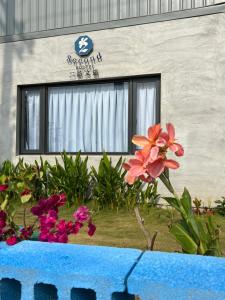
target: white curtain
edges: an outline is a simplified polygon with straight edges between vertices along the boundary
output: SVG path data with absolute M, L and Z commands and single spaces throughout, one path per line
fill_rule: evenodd
M 48 147 L 50 152 L 60 152 L 64 150 L 68 152 L 76 152 L 80 150 L 83 152 L 100 152 L 104 151 L 111 152 L 128 152 L 128 83 L 117 84 L 111 83 L 107 84 L 94 84 L 66 87 L 57 87 L 49 88 L 48 93 L 48 101 L 49 111 L 48 118 L 49 122 L 48 127 Z
M 146 135 L 148 127 L 153 126 L 156 122 L 156 86 L 154 82 L 138 82 L 137 85 L 137 121 L 136 134 L 142 135 Z
M 36 90 L 29 90 L 31 91 L 26 91 L 26 139 L 25 144 L 26 150 L 37 150 L 39 149 L 39 145 L 40 125 L 40 92 Z

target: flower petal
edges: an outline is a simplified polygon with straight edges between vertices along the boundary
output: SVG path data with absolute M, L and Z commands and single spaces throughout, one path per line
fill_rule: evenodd
M 134 183 L 136 179 L 136 177 L 131 175 L 129 171 L 125 177 L 125 181 L 130 185 L 134 184 Z
M 135 159 L 130 159 L 129 162 L 129 164 L 131 168 L 137 166 L 142 166 L 143 164 L 143 162 L 139 160 L 134 158 Z
M 167 140 L 162 137 L 159 137 L 156 141 L 156 146 L 161 147 L 162 147 L 166 146 L 167 142 Z
M 129 171 L 131 167 L 130 166 L 128 163 L 123 163 L 122 167 L 126 170 Z
M 178 144 L 174 144 L 177 146 L 177 151 L 175 152 L 176 156 L 183 156 L 184 154 L 184 150 L 182 146 L 183 145 Z
M 150 164 L 149 163 L 148 169 L 148 173 L 149 173 L 151 177 L 155 178 L 159 177 L 164 170 L 165 166 L 164 165 L 163 158 L 162 160 L 161 158 L 157 160 Z
M 171 169 L 176 169 L 180 167 L 179 163 L 173 160 L 165 160 L 164 162 L 164 166 Z
M 168 123 L 167 125 L 166 123 L 167 130 L 169 137 L 169 138 L 171 142 L 175 140 L 175 131 L 174 127 L 172 123 Z
M 156 125 L 149 127 L 148 132 L 148 136 L 150 141 L 154 142 L 159 136 L 161 132 L 162 128 L 161 130 L 161 126 L 160 124 L 156 124 Z
M 142 165 L 138 166 L 139 165 L 135 166 L 132 166 L 130 170 L 129 171 L 129 172 L 132 176 L 137 177 L 145 173 L 145 170 L 143 166 Z
M 156 146 L 152 148 L 150 152 L 150 158 L 153 162 L 154 161 L 158 158 L 159 148 Z
M 132 139 L 132 143 L 138 146 L 144 147 L 145 146 L 149 144 L 149 140 L 145 137 L 143 136 L 135 135 Z

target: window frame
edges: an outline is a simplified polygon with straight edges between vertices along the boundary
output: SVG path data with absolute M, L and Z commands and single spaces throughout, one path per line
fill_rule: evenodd
M 121 83 L 128 82 L 128 152 L 107 152 L 107 154 L 114 155 L 129 155 L 134 153 L 135 147 L 131 141 L 136 127 L 137 89 L 137 82 L 146 82 L 150 81 L 156 83 L 156 123 L 160 123 L 161 117 L 160 109 L 161 81 L 161 76 L 160 75 L 152 75 L 112 78 L 101 79 L 72 81 L 51 83 L 38 84 L 22 85 L 18 86 L 17 111 L 17 155 L 58 155 L 62 152 L 52 152 L 48 151 L 48 131 L 47 127 L 48 121 L 48 89 L 53 87 L 64 86 L 94 84 L 109 83 Z M 40 135 L 39 150 L 27 150 L 25 147 L 25 110 L 24 106 L 25 102 L 25 90 L 33 90 L 31 89 L 40 90 Z M 101 155 L 103 152 L 80 152 L 85 155 Z M 79 152 L 66 152 L 69 154 L 76 154 Z

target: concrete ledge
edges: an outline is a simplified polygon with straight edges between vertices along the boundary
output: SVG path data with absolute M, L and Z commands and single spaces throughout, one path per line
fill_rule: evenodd
M 125 293 L 126 287 L 126 279 L 130 271 L 136 263 L 142 252 L 140 250 L 103 247 L 83 246 L 77 245 L 34 242 L 25 241 L 11 247 L 1 248 L 0 253 L 0 278 L 1 282 L 0 291 L 0 300 L 44 300 L 48 299 L 71 300 L 132 300 L 134 297 Z
M 150 252 L 143 252 L 139 250 L 118 248 L 43 243 L 25 241 L 9 248 L 0 242 L 0 300 L 7 300 L 94 300 L 135 300 L 135 295 L 139 296 L 141 300 L 225 300 L 225 259 L 172 253 Z
M 150 252 L 146 252 L 142 257 L 138 264 L 128 279 L 128 292 L 137 294 L 144 300 L 225 300 L 225 258 L 219 258 L 171 253 Z

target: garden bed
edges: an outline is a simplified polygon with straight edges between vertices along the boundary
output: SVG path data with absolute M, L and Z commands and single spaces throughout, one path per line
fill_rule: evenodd
M 118 211 L 107 209 L 94 213 L 94 219 L 97 229 L 95 235 L 91 238 L 87 236 L 85 230 L 81 230 L 79 235 L 71 236 L 70 243 L 74 243 L 90 245 L 99 245 L 119 247 L 123 247 L 145 249 L 146 247 L 146 242 L 138 225 L 133 211 L 123 210 Z M 155 245 L 155 250 L 172 252 L 181 250 L 174 237 L 168 233 L 168 226 L 172 220 L 175 221 L 178 219 L 178 215 L 176 216 L 175 212 L 170 209 L 164 209 L 151 207 L 148 211 L 144 209 L 141 213 L 145 220 L 145 225 L 151 232 L 158 231 L 158 234 Z M 225 218 L 216 214 L 213 217 L 218 225 L 221 226 L 221 244 L 223 253 L 225 254 Z M 75 208 L 73 207 L 69 208 L 63 207 L 60 214 L 61 217 L 69 220 Z M 23 220 L 23 211 L 18 211 L 16 222 L 22 224 Z

